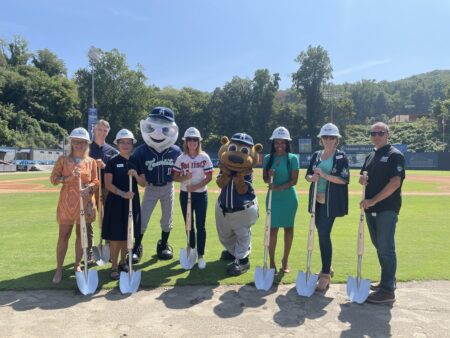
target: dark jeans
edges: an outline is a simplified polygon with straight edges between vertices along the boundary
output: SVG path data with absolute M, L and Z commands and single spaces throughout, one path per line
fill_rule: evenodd
M 316 226 L 318 233 L 322 264 L 322 268 L 321 272 L 326 274 L 330 273 L 332 257 L 332 251 L 331 232 L 335 218 L 336 217 L 328 217 L 326 204 L 316 203 L 316 211 L 315 220 Z
M 376 249 L 381 269 L 381 276 L 380 287 L 388 291 L 394 292 L 396 285 L 396 281 L 395 276 L 397 263 L 395 247 L 395 232 L 398 215 L 393 211 L 384 211 L 373 214 L 366 212 L 366 219 L 372 242 Z
M 196 244 L 196 238 L 198 246 L 197 251 L 199 256 L 203 256 L 205 248 L 206 236 L 205 224 L 208 200 L 207 192 L 192 192 L 191 195 L 191 209 L 192 221 L 190 235 L 190 240 L 189 240 L 191 248 L 195 248 Z M 187 202 L 188 196 L 188 192 L 180 191 L 180 203 L 184 219 L 186 221 Z M 194 219 L 195 222 L 196 232 L 194 226 Z M 197 237 L 196 235 L 197 230 Z

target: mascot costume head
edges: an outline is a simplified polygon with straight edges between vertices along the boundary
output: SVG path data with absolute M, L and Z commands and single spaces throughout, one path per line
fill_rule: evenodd
M 174 114 L 171 109 L 164 107 L 155 107 L 150 113 L 147 119 L 140 121 L 140 128 L 142 136 L 147 145 L 154 149 L 159 153 L 175 144 L 178 137 L 178 127 L 175 121 Z

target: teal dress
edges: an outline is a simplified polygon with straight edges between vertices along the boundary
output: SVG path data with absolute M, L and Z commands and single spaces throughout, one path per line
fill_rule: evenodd
M 282 227 L 285 228 L 294 226 L 295 217 L 298 205 L 298 199 L 297 192 L 294 186 L 281 191 L 273 191 L 272 194 L 271 219 L 271 228 L 278 228 Z M 274 185 L 281 185 L 291 180 L 291 172 L 295 170 L 299 170 L 299 164 L 297 156 L 291 153 L 287 153 L 288 156 L 276 156 L 274 153 L 274 159 L 271 168 L 275 171 L 274 178 Z M 265 168 L 269 160 L 270 155 L 265 155 L 263 162 L 263 168 Z M 266 199 L 266 209 L 268 204 L 268 193 Z M 289 166 L 288 168 L 287 160 L 289 156 Z

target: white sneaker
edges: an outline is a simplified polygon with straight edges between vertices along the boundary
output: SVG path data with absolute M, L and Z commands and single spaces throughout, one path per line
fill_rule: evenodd
M 199 258 L 198 261 L 198 268 L 200 269 L 204 269 L 206 267 L 206 263 L 203 257 L 201 258 Z

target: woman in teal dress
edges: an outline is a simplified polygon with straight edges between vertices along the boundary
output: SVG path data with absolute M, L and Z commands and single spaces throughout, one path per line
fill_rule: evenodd
M 279 127 L 274 130 L 270 140 L 272 141 L 270 154 L 264 157 L 263 166 L 263 176 L 264 182 L 268 183 L 269 187 L 272 191 L 271 222 L 270 242 L 269 246 L 270 268 L 276 269 L 275 260 L 275 251 L 277 242 L 278 228 L 284 228 L 284 254 L 281 263 L 282 265 L 281 270 L 286 273 L 290 272 L 288 260 L 293 240 L 295 217 L 298 205 L 298 199 L 295 187 L 297 183 L 299 171 L 299 164 L 297 155 L 290 153 L 290 144 L 291 138 L 288 130 L 283 127 Z M 273 176 L 273 185 L 270 184 L 270 177 Z M 266 197 L 266 208 L 268 202 Z

